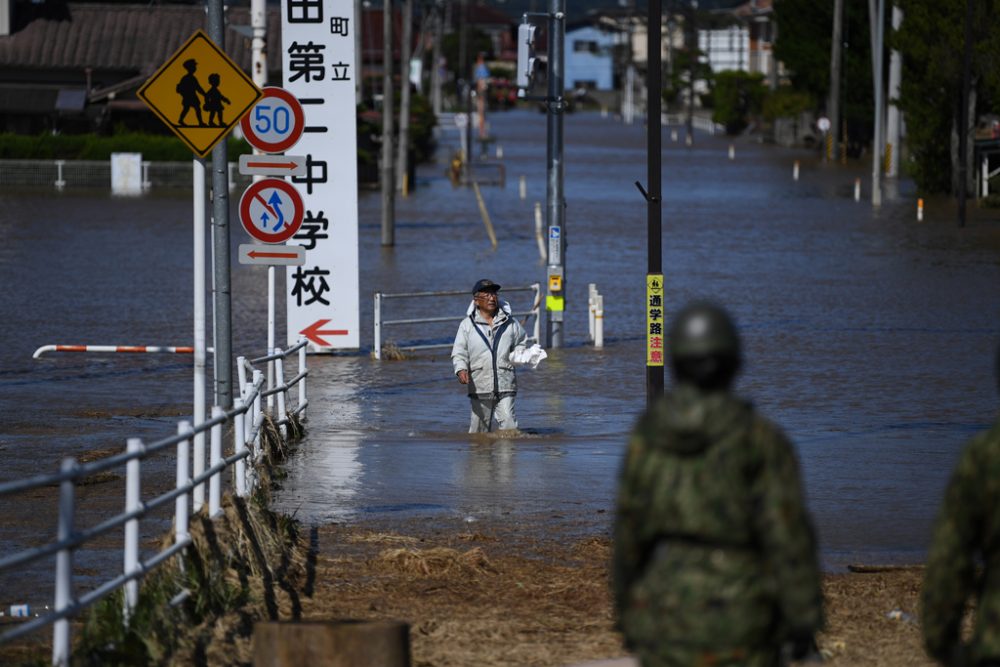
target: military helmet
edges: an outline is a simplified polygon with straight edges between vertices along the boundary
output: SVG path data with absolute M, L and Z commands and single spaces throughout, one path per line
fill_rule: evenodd
M 668 344 L 672 359 L 672 373 L 679 382 L 690 383 L 706 391 L 728 389 L 741 365 L 739 338 L 734 323 L 725 310 L 719 306 L 708 302 L 694 302 L 684 307 L 676 316 L 670 329 Z
M 684 307 L 675 317 L 669 333 L 669 351 L 675 359 L 721 356 L 739 358 L 740 352 L 739 337 L 732 319 L 724 309 L 710 302 L 694 302 Z

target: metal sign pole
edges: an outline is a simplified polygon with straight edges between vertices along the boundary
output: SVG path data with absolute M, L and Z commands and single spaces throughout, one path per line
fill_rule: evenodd
M 213 248 L 215 280 L 214 285 L 214 305 L 216 310 L 215 355 L 217 372 L 215 380 L 217 403 L 226 410 L 232 407 L 232 332 L 229 232 L 228 161 L 226 141 L 220 141 L 212 150 L 213 237 Z M 222 0 L 208 0 L 208 25 L 210 38 L 223 50 L 225 43 L 223 5 Z
M 193 164 L 193 256 L 194 273 L 193 282 L 194 329 L 193 333 L 194 361 L 193 420 L 196 425 L 204 422 L 206 415 L 206 342 L 205 301 L 206 269 L 205 184 L 205 165 L 200 159 L 194 159 Z M 204 433 L 197 433 L 194 437 L 195 460 L 194 475 L 198 475 L 204 472 L 204 457 L 205 438 Z M 194 493 L 194 504 L 196 512 L 204 502 L 204 486 L 199 484 Z
M 648 180 L 647 215 L 648 276 L 647 280 L 647 312 L 652 311 L 658 304 L 649 302 L 657 297 L 648 286 L 658 274 L 661 289 L 659 306 L 661 314 L 666 311 L 663 305 L 662 253 L 661 166 L 662 161 L 661 146 L 661 93 L 662 84 L 661 61 L 661 0 L 650 0 L 648 7 L 648 38 L 647 97 L 648 111 L 647 134 L 647 176 Z M 647 405 L 663 394 L 664 388 L 663 346 L 658 359 L 647 350 Z M 646 340 L 663 340 L 662 319 L 659 330 L 660 338 L 653 338 L 656 334 L 648 329 L 657 322 L 647 322 Z
M 566 242 L 565 221 L 565 205 L 563 185 L 564 165 L 563 156 L 564 68 L 565 0 L 550 0 L 548 81 L 547 100 L 548 113 L 547 134 L 547 212 L 549 239 L 547 313 L 546 332 L 546 347 L 558 348 L 562 346 L 566 288 L 565 255 Z

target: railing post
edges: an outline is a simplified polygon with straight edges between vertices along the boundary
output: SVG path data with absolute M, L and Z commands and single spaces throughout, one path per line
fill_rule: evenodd
M 67 546 L 58 551 L 56 556 L 55 611 L 62 612 L 72 604 L 72 594 L 73 550 Z M 59 542 L 69 540 L 73 534 L 74 496 L 75 479 L 69 478 L 60 482 L 59 508 L 57 538 Z M 70 622 L 68 617 L 55 621 L 53 628 L 53 665 L 60 667 L 68 667 L 71 653 Z M 67 474 L 74 472 L 77 466 L 76 460 L 72 457 L 63 459 L 60 472 Z
M 126 463 L 126 491 L 125 512 L 129 513 L 141 510 L 141 462 L 138 456 L 144 449 L 142 440 L 138 438 L 128 438 L 127 443 L 127 452 L 135 457 Z M 139 571 L 139 538 L 140 534 L 139 517 L 127 520 L 124 527 L 124 574 L 130 575 Z M 124 604 L 125 623 L 129 623 L 138 602 L 139 584 L 138 579 L 131 579 L 125 583 Z
M 373 352 L 375 360 L 381 360 L 381 315 L 382 293 L 375 291 L 374 298 L 374 313 Z
M 217 472 L 209 478 L 209 516 L 214 517 L 221 512 L 221 472 Z M 223 423 L 217 423 L 211 427 L 210 448 L 210 468 L 218 465 L 222 460 L 222 437 Z M 213 406 L 211 416 L 213 420 L 225 416 L 225 411 L 219 406 Z
M 276 385 L 283 388 L 276 394 L 278 411 L 276 422 L 285 419 L 287 414 L 286 408 L 287 394 L 287 386 L 285 386 L 285 379 L 283 361 L 283 357 L 279 357 L 275 360 L 276 380 Z M 287 437 L 287 426 L 283 424 L 279 426 L 280 434 L 283 440 Z M 281 347 L 274 350 L 276 354 L 283 354 Z
M 981 191 L 983 199 L 989 195 L 989 178 L 988 157 L 984 156 L 982 160 L 981 173 Z
M 299 383 L 298 394 L 298 413 L 300 421 L 305 421 L 306 417 L 306 407 L 307 400 L 306 385 L 307 357 L 305 344 L 298 351 L 299 373 L 302 377 Z
M 234 420 L 234 453 L 238 454 L 246 450 L 245 426 L 246 422 L 246 418 L 245 413 L 238 414 Z M 237 496 L 244 497 L 247 495 L 246 488 L 246 459 L 242 458 L 235 461 L 235 491 Z M 234 409 L 239 412 L 244 409 L 244 398 L 241 396 L 234 398 Z
M 204 473 L 206 468 L 205 463 L 206 459 L 205 444 L 206 435 L 202 430 L 193 435 L 193 458 L 192 477 L 197 477 Z M 204 505 L 205 499 L 205 487 L 203 483 L 198 483 L 193 490 L 193 512 L 196 513 L 200 511 Z M 196 427 L 201 425 L 195 424 Z
M 261 421 L 260 427 L 264 421 L 260 419 L 263 412 L 262 398 L 263 378 L 263 373 L 259 370 L 253 370 L 253 382 L 254 386 L 259 387 L 255 397 L 252 412 L 251 430 L 258 426 L 258 421 Z M 252 451 L 254 460 L 256 460 L 260 453 L 261 437 L 262 428 L 258 428 L 255 436 L 253 442 L 254 447 Z
M 56 188 L 61 190 L 65 187 L 66 183 L 63 177 L 63 167 L 65 163 L 65 160 L 56 160 L 55 163 L 57 167 L 57 179 L 55 183 Z
M 189 534 L 188 493 L 184 492 L 177 496 L 175 500 L 175 544 L 187 539 Z M 190 465 L 189 456 L 190 439 L 184 438 L 177 443 L 176 480 L 176 489 L 183 489 L 190 481 L 189 471 Z M 185 420 L 178 423 L 178 435 L 189 434 L 191 430 L 191 424 Z
M 246 360 L 244 356 L 239 356 L 237 359 L 237 368 L 239 383 L 240 392 L 245 392 L 247 383 L 246 370 Z

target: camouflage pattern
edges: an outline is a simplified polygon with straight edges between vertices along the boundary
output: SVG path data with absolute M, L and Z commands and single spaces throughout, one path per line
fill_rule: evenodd
M 988 431 L 980 434 L 968 443 L 949 482 L 933 534 L 922 593 L 922 624 L 925 646 L 932 657 L 945 664 L 991 665 L 1000 664 L 1000 421 Z M 967 647 L 962 645 L 960 634 L 961 621 L 968 601 L 976 596 L 976 615 L 971 642 Z
M 811 637 L 822 625 L 822 601 L 814 532 L 804 505 L 796 457 L 789 441 L 774 425 L 757 415 L 750 405 L 725 392 L 707 393 L 683 383 L 642 415 L 632 435 L 621 474 L 614 538 L 613 582 L 618 621 L 629 647 L 638 654 L 644 667 L 675 665 L 778 665 L 780 646 L 790 638 Z

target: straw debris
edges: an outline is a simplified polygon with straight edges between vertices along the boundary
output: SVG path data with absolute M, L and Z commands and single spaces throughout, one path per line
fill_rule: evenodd
M 384 550 L 375 557 L 375 567 L 394 570 L 401 573 L 426 577 L 436 577 L 451 575 L 473 577 L 489 573 L 496 573 L 495 569 L 481 548 L 476 547 L 463 552 L 445 547 L 437 547 L 423 550 L 401 548 Z

